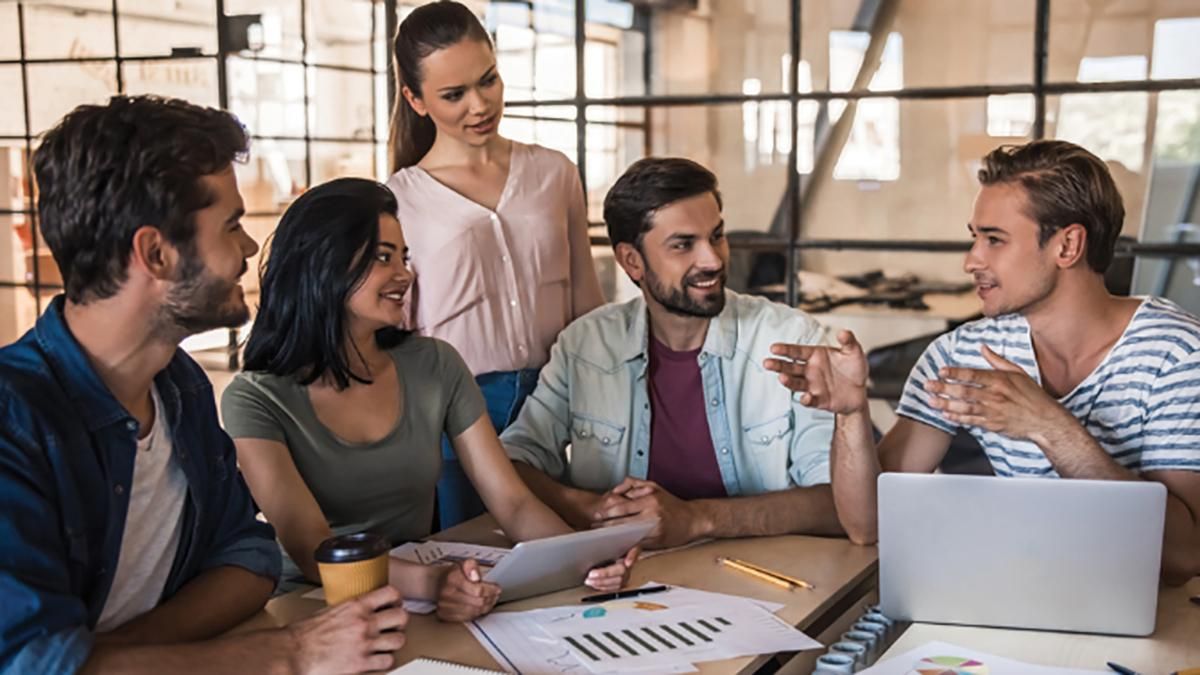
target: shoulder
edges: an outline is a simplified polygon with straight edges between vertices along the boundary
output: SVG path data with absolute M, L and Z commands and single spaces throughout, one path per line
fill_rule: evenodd
M 244 371 L 235 375 L 224 390 L 222 397 L 223 404 L 230 401 L 249 402 L 259 402 L 288 398 L 290 393 L 302 388 L 293 378 L 280 376 L 264 372 L 250 372 Z
M 804 311 L 758 296 L 746 295 L 731 291 L 726 291 L 727 309 L 731 309 L 739 325 L 739 333 L 747 333 L 773 341 L 797 341 L 803 344 L 817 343 L 824 340 L 825 329 L 816 319 Z
M 527 166 L 532 167 L 535 173 L 545 178 L 570 178 L 578 176 L 578 168 L 563 152 L 535 144 L 525 144 L 514 140 L 514 153 L 524 153 L 527 159 Z
M 422 188 L 420 182 L 420 169 L 415 166 L 403 168 L 392 174 L 384 183 L 396 198 L 398 207 L 399 217 L 403 220 L 405 216 L 418 212 L 422 201 Z
M 28 427 L 30 422 L 41 413 L 52 413 L 70 408 L 69 396 L 64 384 L 56 375 L 54 370 L 31 331 L 16 342 L 0 349 L 0 418 L 7 427 Z
M 645 305 L 643 299 L 639 296 L 621 303 L 606 303 L 577 318 L 560 332 L 559 340 L 574 344 L 585 342 L 605 342 L 624 339 L 630 332 L 639 312 L 644 311 Z
M 407 372 L 429 372 L 442 373 L 466 368 L 465 363 L 458 351 L 449 343 L 439 338 L 414 334 L 410 334 L 399 344 L 388 350 L 397 366 Z
M 1125 334 L 1126 350 L 1123 360 L 1144 362 L 1148 359 L 1158 359 L 1160 372 L 1180 372 L 1185 369 L 1191 371 L 1200 368 L 1200 319 L 1169 300 L 1150 296 L 1140 306 Z

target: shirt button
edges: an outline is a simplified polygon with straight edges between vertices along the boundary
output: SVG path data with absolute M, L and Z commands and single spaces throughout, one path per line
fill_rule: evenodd
M 610 444 L 610 440 L 608 437 L 604 437 L 602 440 L 602 444 L 606 445 Z
M 646 403 L 644 403 L 644 409 L 648 410 L 649 408 L 650 407 L 648 402 Z
M 131 431 L 137 430 L 138 426 L 137 422 L 134 420 L 128 420 L 126 423 L 126 428 Z
M 716 408 L 719 404 L 719 400 L 715 398 L 711 400 L 711 405 Z
M 517 305 L 517 301 L 515 299 L 513 299 L 509 301 L 510 306 L 515 306 Z
M 640 449 L 636 452 L 639 457 L 644 456 L 644 450 Z
M 770 436 L 764 435 L 761 437 L 761 441 L 764 443 L 768 441 Z
M 580 432 L 580 436 L 584 438 L 586 438 L 590 435 L 588 431 L 585 430 Z
M 118 484 L 114 486 L 114 492 L 119 496 L 124 494 L 124 488 L 122 485 Z
M 495 213 L 491 213 L 490 216 L 490 220 L 494 223 L 499 223 L 499 218 L 497 214 Z
M 525 351 L 526 347 L 523 345 L 519 345 L 518 348 L 519 351 Z
M 721 453 L 726 455 L 729 454 L 729 448 L 727 447 L 721 449 Z

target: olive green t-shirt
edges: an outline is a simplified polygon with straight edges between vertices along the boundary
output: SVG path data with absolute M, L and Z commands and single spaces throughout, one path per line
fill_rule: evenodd
M 254 438 L 282 442 L 287 446 L 299 472 L 336 534 L 368 531 L 385 536 L 393 545 L 429 536 L 434 507 L 434 490 L 441 471 L 441 436 L 457 437 L 487 411 L 481 392 L 461 357 L 449 344 L 436 339 L 412 335 L 388 352 L 394 360 L 404 403 L 397 426 L 382 439 L 368 444 L 346 443 L 319 421 L 305 387 L 292 378 L 257 372 L 240 372 L 225 390 L 221 403 L 224 427 L 231 438 Z M 284 551 L 285 578 L 299 573 Z

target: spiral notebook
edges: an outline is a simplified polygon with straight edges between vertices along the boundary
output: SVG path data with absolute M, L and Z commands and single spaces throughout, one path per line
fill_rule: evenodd
M 387 675 L 505 675 L 500 671 L 496 671 L 425 658 L 420 658 L 392 671 Z

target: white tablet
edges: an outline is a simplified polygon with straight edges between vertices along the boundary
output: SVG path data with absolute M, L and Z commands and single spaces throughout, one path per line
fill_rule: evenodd
M 499 585 L 502 591 L 499 601 L 504 602 L 556 591 L 581 584 L 591 568 L 622 557 L 653 529 L 658 520 L 649 520 L 608 527 L 576 532 L 518 543 L 503 559 L 484 576 L 484 580 Z

